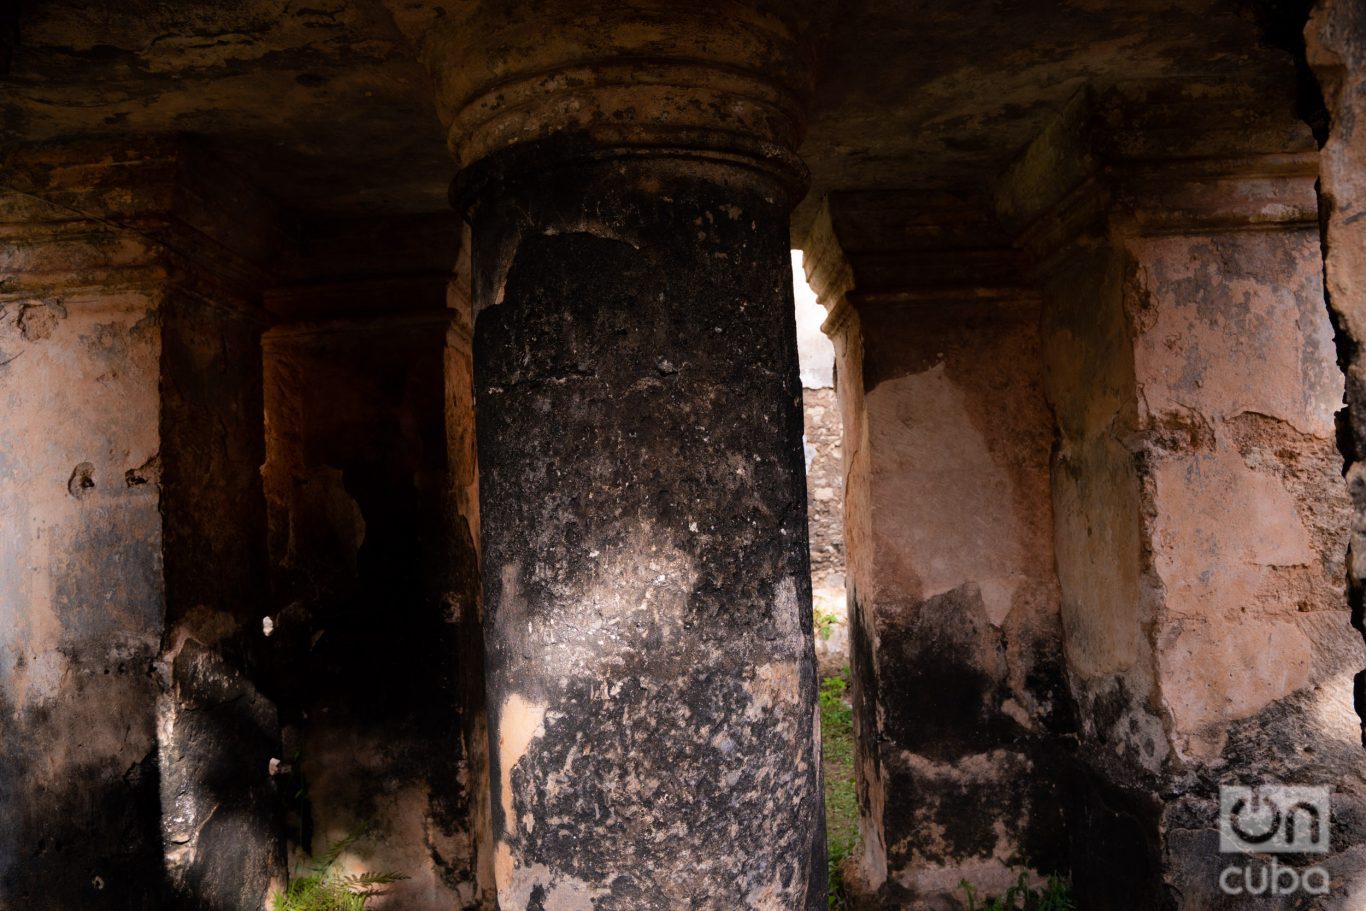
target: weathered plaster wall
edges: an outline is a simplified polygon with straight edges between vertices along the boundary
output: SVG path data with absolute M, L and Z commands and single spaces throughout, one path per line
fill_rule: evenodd
M 1042 870 L 1063 863 L 1063 839 L 1053 739 L 1071 726 L 1070 698 L 1062 677 L 1048 473 L 1053 422 L 1043 399 L 1036 303 L 881 304 L 860 308 L 856 324 L 835 324 L 846 429 L 847 527 L 855 618 L 854 655 L 864 849 L 857 877 L 871 907 L 936 907 L 958 895 L 964 877 L 988 894 L 999 894 L 1014 879 L 1009 865 L 1023 857 Z
M 1347 467 L 1348 488 L 1353 501 L 1354 517 L 1349 572 L 1354 623 L 1362 629 L 1363 598 L 1366 593 L 1366 467 L 1361 460 L 1366 451 L 1366 357 L 1361 346 L 1366 337 L 1366 218 L 1362 214 L 1366 209 L 1366 8 L 1350 0 L 1324 0 L 1316 5 L 1305 30 L 1307 57 L 1322 91 L 1330 120 L 1328 133 L 1320 155 L 1320 210 L 1326 293 L 1336 330 L 1339 362 L 1346 373 L 1346 425 L 1339 440 Z M 1366 675 L 1358 679 L 1358 713 L 1366 696 Z
M 1332 422 L 1343 392 L 1320 282 L 1315 234 L 1305 226 L 1277 230 L 1121 237 L 1114 244 L 1080 248 L 1057 268 L 1046 289 L 1049 301 L 1044 326 L 1049 395 L 1062 435 L 1052 471 L 1068 668 L 1081 709 L 1083 757 L 1100 775 L 1075 791 L 1080 842 L 1112 846 L 1103 856 L 1087 850 L 1076 865 L 1079 891 L 1093 907 L 1213 907 L 1223 899 L 1217 880 L 1226 860 L 1217 851 L 1217 784 L 1234 773 L 1240 781 L 1326 783 L 1341 788 L 1334 816 L 1353 832 L 1362 788 L 1350 684 L 1361 658 L 1342 587 L 1348 516 Z M 1341 871 L 1354 861 L 1339 855 L 1328 866 Z
M 1042 328 L 1048 400 L 1056 417 L 1060 444 L 1053 458 L 1052 473 L 1057 559 L 1068 670 L 1080 702 L 1082 733 L 1108 739 L 1110 725 L 1132 733 L 1133 748 L 1158 763 L 1165 746 L 1160 724 L 1141 712 L 1155 691 L 1152 645 L 1143 632 L 1152 626 L 1154 580 L 1147 576 L 1142 561 L 1142 514 L 1137 468 L 1126 445 L 1126 429 L 1135 423 L 1138 392 L 1129 331 L 1122 304 L 1125 275 L 1124 258 L 1102 247 L 1079 252 L 1065 263 L 1044 286 L 1047 299 Z M 1104 687 L 1120 687 L 1117 696 Z
M 60 907 L 153 908 L 161 873 L 155 711 L 158 689 L 154 672 L 164 613 L 158 483 L 128 486 L 124 473 L 141 469 L 158 454 L 160 332 L 156 324 L 157 295 L 146 292 L 105 293 L 94 291 L 6 299 L 0 330 L 6 366 L 0 368 L 5 431 L 0 440 L 0 503 L 5 518 L 0 553 L 0 608 L 4 614 L 0 682 L 4 713 L 0 760 L 0 907 L 19 910 L 47 900 Z
M 305 798 L 291 808 L 293 847 L 318 854 L 368 821 L 373 829 L 343 860 L 354 870 L 398 871 L 410 877 L 371 904 L 376 908 L 439 909 L 479 907 L 471 803 L 478 802 L 463 727 L 468 708 L 466 656 L 475 580 L 470 541 L 448 543 L 445 364 L 448 325 L 444 281 L 438 277 L 423 289 L 379 286 L 372 291 L 375 317 L 280 326 L 267 334 L 266 385 L 269 456 L 265 469 L 276 589 L 270 643 L 279 679 L 287 748 Z M 292 310 L 309 290 L 272 293 L 273 305 L 288 294 Z
M 836 385 L 842 424 L 842 451 L 844 467 L 844 530 L 851 678 L 850 693 L 854 711 L 856 782 L 860 813 L 856 889 L 873 894 L 887 881 L 887 850 L 882 820 L 885 809 L 884 791 L 881 785 L 883 767 L 880 750 L 874 747 L 879 737 L 875 653 L 876 619 L 871 613 L 872 602 L 860 594 L 873 591 L 875 564 L 872 557 L 871 467 L 863 383 L 847 380 Z M 852 307 L 843 306 L 833 311 L 826 325 L 834 344 L 839 377 L 862 377 L 864 349 L 860 317 Z
M 1334 439 L 1334 413 L 1342 402 L 1342 376 L 1335 366 L 1331 328 L 1324 308 L 1316 238 L 1311 230 L 1289 230 L 1228 236 L 1148 238 L 1131 244 L 1130 253 L 1143 269 L 1128 288 L 1134 324 L 1140 426 L 1149 430 L 1152 569 L 1163 590 L 1163 634 L 1156 642 L 1163 703 L 1171 715 L 1175 749 L 1188 758 L 1211 758 L 1225 745 L 1225 725 L 1340 671 L 1352 652 L 1343 592 L 1346 504 Z M 1326 650 L 1314 668 L 1315 639 Z
M 251 313 L 251 271 L 222 242 L 234 234 L 233 220 L 258 215 L 243 196 L 234 210 L 196 204 L 237 189 L 230 179 L 207 191 L 198 179 L 213 167 L 176 142 L 144 141 L 25 149 L 6 161 L 4 315 L 4 475 L 0 492 L 6 523 L 0 560 L 0 606 L 6 615 L 0 689 L 5 705 L 0 907 L 161 907 L 164 900 L 204 909 L 259 905 L 278 864 L 266 764 L 275 738 L 273 707 L 248 682 L 251 660 L 233 631 L 255 602 L 259 509 L 259 362 Z

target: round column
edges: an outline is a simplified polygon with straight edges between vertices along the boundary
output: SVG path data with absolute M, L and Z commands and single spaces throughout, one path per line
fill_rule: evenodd
M 815 666 L 811 631 L 801 407 L 790 270 L 788 219 L 805 177 L 794 153 L 806 90 L 801 21 L 750 3 L 714 3 L 684 12 L 677 3 L 514 3 L 472 4 L 467 16 L 426 37 L 460 170 L 452 196 L 472 225 L 475 310 L 474 366 L 497 886 L 504 911 L 564 909 L 814 909 L 826 907 Z

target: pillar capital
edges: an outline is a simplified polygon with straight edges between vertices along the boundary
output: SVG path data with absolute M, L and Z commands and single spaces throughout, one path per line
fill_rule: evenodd
M 1114 92 L 1100 97 L 1085 89 L 1074 96 L 1006 171 L 998 183 L 996 206 L 1000 223 L 1047 273 L 1062 253 L 1084 238 L 1102 238 L 1116 231 L 1143 236 L 1316 226 L 1317 222 L 1317 152 L 1307 125 L 1292 116 L 1288 98 L 1284 109 L 1268 104 L 1254 110 L 1241 90 L 1233 89 L 1200 99 L 1154 97 L 1155 91 Z
M 850 316 L 873 308 L 904 305 L 938 308 L 959 303 L 1003 303 L 1035 300 L 1036 294 L 1028 279 L 1026 258 L 998 223 L 990 201 L 982 194 L 908 190 L 900 191 L 836 191 L 826 197 L 803 244 L 806 279 L 829 314 L 822 328 L 832 338 L 845 330 Z
M 439 113 L 448 131 L 448 143 L 461 171 L 453 193 L 466 198 L 492 174 L 543 168 L 548 161 L 626 157 L 671 157 L 720 161 L 767 172 L 792 189 L 803 187 L 806 173 L 795 152 L 802 137 L 812 78 L 810 44 L 813 3 L 766 4 L 749 0 L 711 0 L 690 4 L 651 0 L 534 3 L 518 1 L 446 4 L 444 14 L 416 19 L 396 8 L 395 18 L 414 40 L 436 83 Z
M 60 301 L 66 306 L 105 301 L 112 291 L 161 291 L 172 286 L 208 307 L 266 321 L 255 300 L 269 280 L 273 257 L 286 244 L 275 205 L 202 148 L 178 135 L 152 134 L 104 140 L 24 145 L 8 150 L 1 163 L 7 175 L 0 193 L 0 237 L 4 237 L 6 277 L 0 284 L 0 304 L 39 298 Z M 224 212 L 240 213 L 240 221 L 222 217 Z

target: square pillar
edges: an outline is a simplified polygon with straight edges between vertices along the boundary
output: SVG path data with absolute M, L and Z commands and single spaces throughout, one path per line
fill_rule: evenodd
M 447 423 L 467 437 L 473 430 L 472 410 L 456 410 L 445 379 L 450 359 L 468 351 L 468 296 L 459 294 L 448 267 L 379 278 L 302 282 L 268 290 L 265 304 L 278 321 L 264 336 L 267 457 L 264 469 L 274 585 L 270 647 L 277 670 L 284 739 L 307 798 L 290 806 L 292 850 L 316 856 L 367 823 L 370 829 L 358 847 L 369 871 L 400 871 L 409 878 L 387 889 L 386 899 L 412 911 L 481 907 L 477 850 L 489 840 L 476 824 L 487 787 L 476 552 L 459 501 L 474 465 L 449 445 Z M 380 249 L 429 250 L 437 261 L 450 257 L 459 237 L 453 215 L 430 224 L 387 225 Z M 335 238 L 315 243 L 314 256 L 348 245 Z M 332 228 L 339 233 L 370 233 L 360 225 Z
M 1321 282 L 1314 193 L 1315 161 L 1299 137 L 1271 154 L 1251 145 L 1241 158 L 1210 159 L 1195 148 L 1155 161 L 1151 144 L 1099 126 L 1119 121 L 1117 110 L 1082 96 L 1027 150 L 1005 181 L 999 208 L 1037 258 L 1044 300 L 1043 339 L 1047 394 L 1060 432 L 1051 474 L 1067 665 L 1081 720 L 1082 769 L 1071 794 L 1077 898 L 1089 909 L 1211 908 L 1233 900 L 1220 884 L 1223 870 L 1250 861 L 1219 851 L 1219 788 L 1224 785 L 1303 784 L 1334 787 L 1334 854 L 1296 861 L 1303 868 L 1318 860 L 1336 878 L 1350 870 L 1363 799 L 1351 682 L 1363 659 L 1342 589 L 1349 517 L 1333 420 L 1343 394 Z M 1186 122 L 1199 122 L 1202 112 L 1184 111 Z
M 846 467 L 846 543 L 862 850 L 848 879 L 863 908 L 953 908 L 967 899 L 960 882 L 972 882 L 980 899 L 1003 894 L 1024 867 L 1035 877 L 1063 869 L 1067 855 L 1059 788 L 1065 769 L 1064 737 L 1072 728 L 1071 700 L 1062 668 L 1049 480 L 1053 425 L 1044 395 L 1038 299 L 1024 282 L 1020 259 L 979 201 L 934 198 L 928 194 L 838 194 L 829 197 L 806 247 L 807 274 L 831 313 L 824 327 L 835 341 Z
M 10 188 L 0 196 L 6 277 L 0 303 L 0 406 L 6 431 L 0 439 L 0 692 L 0 904 L 27 907 L 138 908 L 259 906 L 280 867 L 267 765 L 277 750 L 274 709 L 251 680 L 263 575 L 258 272 L 221 240 L 234 226 L 221 213 L 256 217 L 250 192 L 178 141 L 150 141 L 22 149 L 7 162 Z M 270 243 L 265 225 L 252 225 L 252 233 Z

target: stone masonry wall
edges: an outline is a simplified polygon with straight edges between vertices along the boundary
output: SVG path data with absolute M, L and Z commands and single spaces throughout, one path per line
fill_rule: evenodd
M 848 634 L 843 535 L 844 469 L 841 446 L 841 419 L 835 389 L 827 388 L 803 388 L 804 438 L 808 461 L 806 477 L 810 560 L 812 570 L 813 608 L 816 622 L 815 635 L 817 655 L 822 676 L 838 673 L 848 662 Z

